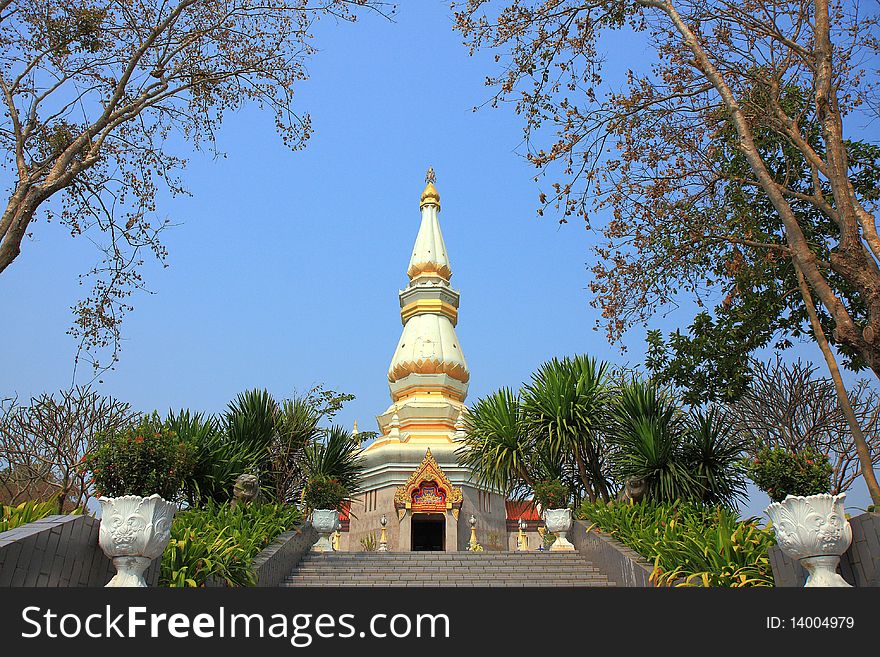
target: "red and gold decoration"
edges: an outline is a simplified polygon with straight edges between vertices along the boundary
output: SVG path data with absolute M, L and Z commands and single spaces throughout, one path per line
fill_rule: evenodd
M 445 513 L 451 510 L 456 520 L 462 503 L 462 493 L 460 488 L 454 486 L 442 470 L 428 448 L 424 459 L 420 465 L 405 484 L 397 489 L 394 500 L 398 515 L 401 520 L 407 511 L 414 513 Z

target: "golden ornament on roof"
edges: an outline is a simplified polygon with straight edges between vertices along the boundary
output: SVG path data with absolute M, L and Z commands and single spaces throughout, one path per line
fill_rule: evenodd
M 421 195 L 420 208 L 431 204 L 436 205 L 439 209 L 440 201 L 440 197 L 439 193 L 434 185 L 436 178 L 433 167 L 430 167 L 427 172 L 425 180 L 427 184 Z

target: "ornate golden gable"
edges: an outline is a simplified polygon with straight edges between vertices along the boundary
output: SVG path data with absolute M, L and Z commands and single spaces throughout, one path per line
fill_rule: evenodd
M 445 474 L 428 448 L 424 459 L 405 484 L 396 490 L 394 501 L 398 514 L 401 520 L 407 511 L 416 512 L 429 512 L 438 513 L 450 510 L 457 519 L 462 502 L 462 492 L 460 488 L 454 486 Z M 421 500 L 414 501 L 414 493 L 419 493 L 426 491 Z M 437 491 L 431 491 L 430 483 L 436 484 Z

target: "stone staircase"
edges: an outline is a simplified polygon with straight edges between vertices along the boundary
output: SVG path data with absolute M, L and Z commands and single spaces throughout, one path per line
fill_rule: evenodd
M 398 553 L 360 552 L 308 553 L 282 585 L 290 587 L 388 586 L 411 587 L 437 586 L 442 587 L 533 587 L 616 586 L 578 552 L 481 552 L 420 552 Z

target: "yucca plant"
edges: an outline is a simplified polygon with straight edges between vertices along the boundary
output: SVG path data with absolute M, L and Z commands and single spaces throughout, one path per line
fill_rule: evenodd
M 360 490 L 364 467 L 360 455 L 360 441 L 342 426 L 334 425 L 319 439 L 310 441 L 304 448 L 302 464 L 305 477 L 309 480 L 320 478 L 334 480 L 344 487 L 349 496 Z
M 611 486 L 606 465 L 607 450 L 602 431 L 607 421 L 610 397 L 610 390 L 607 377 L 607 364 L 582 355 L 569 358 L 552 359 L 541 366 L 532 376 L 531 382 L 523 388 L 522 401 L 526 425 L 537 450 L 546 453 L 552 461 L 560 464 L 570 460 L 569 466 L 577 474 L 578 484 L 575 493 L 582 491 L 593 501 L 600 499 L 608 500 Z
M 708 505 L 723 505 L 734 509 L 738 502 L 746 497 L 746 471 L 743 465 L 742 458 L 745 448 L 745 442 L 733 428 L 726 414 L 720 408 L 712 407 L 707 411 L 697 410 L 692 413 L 687 423 L 681 453 L 681 458 L 699 486 L 699 500 Z
M 519 396 L 509 388 L 502 388 L 477 401 L 463 417 L 465 434 L 456 450 L 457 460 L 474 474 L 479 484 L 486 488 L 512 493 L 524 483 L 531 486 L 535 480 L 532 467 L 533 447 L 525 430 L 523 411 Z
M 167 419 L 168 426 L 182 439 L 193 446 L 194 454 L 194 466 L 192 474 L 184 483 L 184 496 L 191 507 L 211 501 L 220 503 L 231 499 L 234 482 L 239 475 L 246 472 L 257 472 L 264 457 L 264 448 L 247 441 L 239 441 L 230 436 L 215 418 L 184 409 L 176 413 L 170 412 Z
M 671 396 L 652 382 L 633 378 L 619 386 L 611 412 L 609 439 L 614 447 L 612 458 L 614 475 L 623 482 L 630 478 L 643 481 L 647 484 L 648 497 L 656 502 L 668 502 L 700 499 L 700 484 L 683 459 L 682 446 L 686 426 L 684 417 Z
M 279 405 L 268 391 L 253 389 L 241 393 L 229 404 L 226 412 L 223 417 L 223 422 L 227 433 L 234 442 L 241 445 L 247 445 L 255 449 L 268 450 L 269 446 L 276 437 L 276 423 L 281 410 Z
M 305 481 L 305 474 L 303 470 L 303 464 L 306 448 L 319 440 L 324 431 L 318 427 L 321 416 L 311 397 L 296 396 L 283 402 L 276 421 L 276 436 L 270 448 L 270 465 L 275 499 L 284 502 L 296 501 Z

